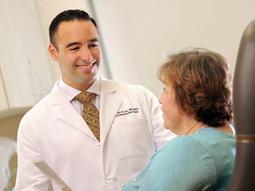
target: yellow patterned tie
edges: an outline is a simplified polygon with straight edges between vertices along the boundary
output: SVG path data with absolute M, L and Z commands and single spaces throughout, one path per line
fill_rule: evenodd
M 95 106 L 92 101 L 95 100 L 96 94 L 88 92 L 82 92 L 76 96 L 75 99 L 79 101 L 83 106 L 83 110 L 82 115 L 85 121 L 98 141 L 100 141 L 100 133 L 99 118 L 99 114 L 98 110 Z

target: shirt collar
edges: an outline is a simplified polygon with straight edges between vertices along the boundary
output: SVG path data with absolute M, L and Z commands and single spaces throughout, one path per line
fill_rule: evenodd
M 62 78 L 61 78 L 59 82 L 59 87 L 61 92 L 66 96 L 69 101 L 72 101 L 75 97 L 77 95 L 80 93 L 81 93 L 81 91 L 70 86 L 65 83 Z M 101 79 L 97 76 L 96 80 L 94 82 L 91 86 L 87 91 L 88 92 L 94 93 L 98 95 L 100 95 L 101 83 Z

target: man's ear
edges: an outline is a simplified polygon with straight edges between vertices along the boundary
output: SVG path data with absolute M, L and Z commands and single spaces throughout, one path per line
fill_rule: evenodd
M 58 51 L 56 47 L 51 43 L 50 43 L 48 47 L 48 51 L 53 60 L 58 61 Z

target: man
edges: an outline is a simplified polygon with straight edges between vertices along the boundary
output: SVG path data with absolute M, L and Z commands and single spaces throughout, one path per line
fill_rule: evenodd
M 21 121 L 18 133 L 18 168 L 16 190 L 46 191 L 52 183 L 33 163 L 43 160 L 60 176 L 73 191 L 116 191 L 121 190 L 122 185 L 126 182 L 145 166 L 154 152 L 164 145 L 172 136 L 167 130 L 163 129 L 162 118 L 158 101 L 148 90 L 140 86 L 127 85 L 104 79 L 97 74 L 101 56 L 96 23 L 86 12 L 79 10 L 68 10 L 61 13 L 54 18 L 49 28 L 50 38 L 49 53 L 53 59 L 59 63 L 62 75 L 61 80 L 56 83 L 51 93 L 44 98 L 25 115 Z M 53 190 L 61 189 L 52 181 Z M 82 99 L 87 96 L 88 91 L 91 98 Z

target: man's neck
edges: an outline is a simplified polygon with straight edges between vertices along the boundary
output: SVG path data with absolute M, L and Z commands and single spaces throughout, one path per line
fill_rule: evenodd
M 95 81 L 96 79 L 93 80 L 88 82 L 80 83 L 73 83 L 69 82 L 62 78 L 63 82 L 69 86 L 76 89 L 81 91 L 85 91 L 89 89 Z

